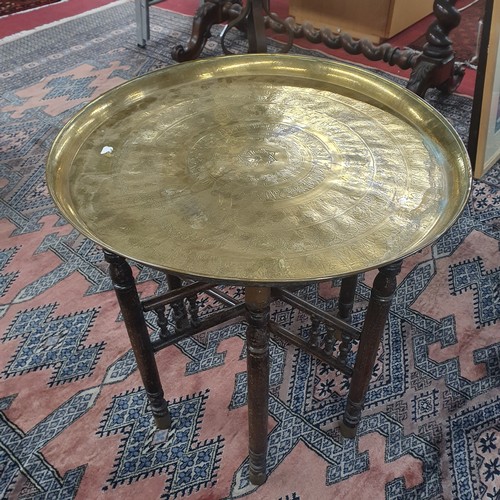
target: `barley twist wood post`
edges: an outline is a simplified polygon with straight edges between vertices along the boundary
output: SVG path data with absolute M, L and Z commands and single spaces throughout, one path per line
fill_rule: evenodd
M 449 36 L 452 30 L 460 24 L 461 14 L 455 7 L 456 0 L 435 0 L 433 10 L 436 19 L 429 27 L 426 34 L 426 43 L 423 48 L 423 53 L 416 62 L 407 85 L 408 89 L 423 97 L 429 88 L 436 87 L 443 91 L 452 92 L 457 88 L 463 77 L 465 70 L 465 65 L 456 63 L 452 43 Z

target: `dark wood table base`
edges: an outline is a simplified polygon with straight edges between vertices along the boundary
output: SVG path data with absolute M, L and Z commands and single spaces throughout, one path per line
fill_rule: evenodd
M 465 64 L 456 61 L 450 37 L 451 31 L 459 25 L 461 17 L 460 12 L 455 8 L 456 0 L 434 0 L 433 12 L 436 19 L 429 27 L 426 33 L 426 43 L 422 52 L 407 48 L 401 49 L 388 43 L 376 45 L 368 40 L 355 40 L 347 33 L 334 33 L 327 28 L 318 29 L 307 23 L 297 25 L 292 17 L 282 20 L 270 11 L 270 0 L 247 0 L 242 7 L 242 0 L 205 0 L 194 15 L 192 34 L 187 46 L 178 45 L 172 49 L 172 56 L 175 61 L 182 62 L 198 58 L 211 35 L 211 26 L 228 22 L 228 26 L 221 38 L 221 42 L 224 53 L 232 53 L 225 45 L 225 35 L 229 29 L 234 27 L 246 32 L 248 41 L 248 53 L 267 52 L 266 27 L 278 33 L 288 33 L 288 43 L 283 47 L 282 52 L 288 52 L 295 38 L 306 38 L 309 42 L 321 44 L 333 49 L 343 49 L 350 54 L 360 54 L 373 61 L 383 61 L 390 65 L 395 65 L 403 69 L 412 69 L 407 87 L 422 97 L 429 88 L 435 87 L 445 92 L 453 92 L 460 84 L 465 72 Z
M 396 277 L 401 268 L 401 261 L 380 268 L 374 282 L 364 324 L 360 332 L 349 324 L 357 281 L 356 275 L 342 280 L 337 317 L 302 300 L 286 289 L 266 286 L 246 286 L 244 303 L 236 300 L 220 291 L 212 284 L 196 282 L 185 284 L 177 276 L 167 275 L 169 292 L 140 301 L 131 269 L 125 258 L 105 250 L 105 258 L 109 265 L 109 271 L 155 422 L 159 429 L 170 428 L 171 419 L 154 356 L 155 352 L 197 333 L 237 317 L 245 318 L 248 325 L 246 333 L 247 347 L 249 441 L 250 481 L 256 485 L 264 484 L 266 477 L 269 383 L 269 338 L 272 333 L 301 348 L 351 377 L 351 382 L 345 410 L 340 427 L 342 435 L 349 438 L 355 437 L 376 357 L 396 287 Z M 270 304 L 277 298 L 310 315 L 312 327 L 308 341 L 270 320 Z M 199 319 L 196 304 L 197 293 L 206 292 L 225 305 L 224 309 L 203 319 Z M 158 340 L 151 341 L 144 314 L 153 310 L 157 315 L 160 335 Z M 352 341 L 359 341 L 354 367 L 346 364 Z M 167 328 L 165 307 L 171 307 L 174 320 L 173 332 Z M 322 322 L 326 328 L 325 340 L 321 342 L 317 332 Z

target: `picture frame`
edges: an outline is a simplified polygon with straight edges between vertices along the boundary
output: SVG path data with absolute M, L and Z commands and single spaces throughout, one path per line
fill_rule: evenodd
M 500 158 L 500 25 L 500 1 L 486 0 L 479 54 L 468 144 L 468 150 L 472 165 L 474 177 L 479 178 L 485 174 Z

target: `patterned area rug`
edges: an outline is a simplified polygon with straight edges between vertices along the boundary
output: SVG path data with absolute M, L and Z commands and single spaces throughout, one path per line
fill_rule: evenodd
M 348 381 L 293 347 L 272 341 L 268 482 L 254 489 L 247 480 L 247 423 L 244 325 L 229 324 L 162 351 L 157 357 L 174 420 L 173 431 L 155 431 L 100 251 L 63 221 L 53 206 L 44 182 L 44 163 L 49 146 L 62 125 L 89 100 L 128 79 L 172 63 L 168 53 L 174 44 L 189 37 L 191 19 L 154 8 L 152 14 L 153 40 L 144 51 L 135 46 L 134 4 L 127 3 L 0 45 L 0 187 L 1 191 L 0 304 L 0 498 L 93 499 L 154 498 L 230 499 L 245 496 L 254 499 L 287 499 L 360 498 L 382 499 L 495 499 L 500 492 L 500 296 L 500 168 L 496 165 L 482 181 L 474 181 L 472 197 L 456 224 L 437 243 L 406 260 L 374 373 L 357 439 L 342 440 L 338 428 Z M 428 100 L 452 122 L 463 138 L 467 138 L 471 100 L 430 91 Z M 300 293 L 325 310 L 335 309 L 339 282 L 307 287 Z M 277 303 L 272 318 L 288 327 L 307 332 L 310 326 L 302 315 Z M 135 265 L 141 293 L 149 294 L 166 289 L 161 274 Z M 353 323 L 360 324 L 364 316 L 373 273 L 367 273 L 359 283 Z M 220 49 L 215 39 L 208 46 L 205 55 L 216 55 Z M 200 303 L 205 313 L 211 311 L 211 303 L 201 296 Z M 231 287 L 230 294 L 241 295 L 241 289 Z
M 0 17 L 3 16 L 35 8 L 47 5 L 61 1 L 59 0 L 5 0 L 0 3 Z

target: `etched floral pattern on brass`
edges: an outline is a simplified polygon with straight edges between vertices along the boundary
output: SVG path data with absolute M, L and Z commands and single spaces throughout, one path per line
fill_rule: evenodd
M 142 262 L 187 275 L 224 281 L 275 283 L 317 280 L 362 271 L 396 260 L 434 241 L 453 221 L 466 201 L 470 182 L 470 169 L 463 145 L 450 126 L 420 99 L 380 78 L 358 69 L 313 58 L 256 55 L 221 58 L 190 63 L 153 73 L 111 91 L 82 112 L 60 134 L 49 157 L 48 178 L 56 202 L 77 228 L 109 249 Z

